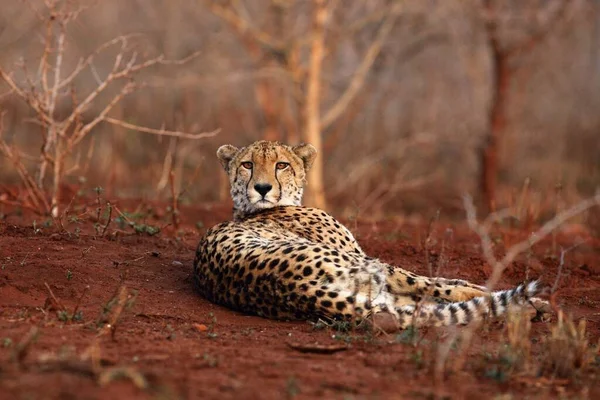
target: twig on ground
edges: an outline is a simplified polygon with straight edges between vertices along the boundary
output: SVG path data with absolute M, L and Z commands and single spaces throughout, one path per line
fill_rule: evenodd
M 431 248 L 434 244 L 435 241 L 433 237 L 434 233 L 434 224 L 438 222 L 440 217 L 440 209 L 438 209 L 433 217 L 429 221 L 427 227 L 427 235 L 422 245 L 423 250 L 424 248 L 426 262 L 429 272 L 429 276 L 433 278 L 433 267 L 431 263 L 430 256 L 430 252 Z
M 157 192 L 162 192 L 166 186 L 169 179 L 169 175 L 173 170 L 173 165 L 175 156 L 178 146 L 178 137 L 171 137 L 169 141 L 169 145 L 163 162 L 163 166 L 160 179 L 156 187 Z
M 176 231 L 179 227 L 179 208 L 178 210 L 179 196 L 175 192 L 174 173 L 172 169 L 169 174 L 170 189 L 172 198 L 171 212 L 172 218 L 172 223 Z
M 100 237 L 104 237 L 105 234 L 112 220 L 112 211 L 113 207 L 112 207 L 110 202 L 107 202 L 106 204 L 108 211 L 108 213 L 106 221 L 103 227 L 102 228 L 100 235 Z
M 116 205 L 113 205 L 112 208 L 114 208 L 123 219 L 130 225 L 134 225 L 135 223 L 128 218 Z
M 36 326 L 32 326 L 28 333 L 24 336 L 22 340 L 16 345 L 12 355 L 13 360 L 19 364 L 21 364 L 24 359 L 27 355 L 30 349 L 32 344 L 36 341 L 39 336 L 39 328 Z
M 116 295 L 108 302 L 105 310 L 101 318 L 106 320 L 100 322 L 105 322 L 97 335 L 97 338 L 103 336 L 110 331 L 112 341 L 115 337 L 118 321 L 124 309 L 128 299 L 128 291 L 126 285 L 121 285 L 118 289 Z
M 54 294 L 47 282 L 44 282 L 44 284 L 50 296 L 50 297 L 54 303 L 54 307 L 56 307 L 60 309 L 60 311 L 66 311 L 66 308 Z
M 291 348 L 297 351 L 304 353 L 327 354 L 332 354 L 338 352 L 347 350 L 349 347 L 346 345 L 335 344 L 331 345 L 319 344 L 318 343 L 312 344 L 303 344 L 287 342 L 286 344 Z
M 105 369 L 98 374 L 98 384 L 101 386 L 105 386 L 114 380 L 126 378 L 130 380 L 138 389 L 146 389 L 149 385 L 148 381 L 144 375 L 137 369 L 133 367 L 124 367 L 116 366 Z
M 75 316 L 77 313 L 79 309 L 81 303 L 83 299 L 87 293 L 89 291 L 90 287 L 89 285 L 85 285 L 87 286 L 85 287 L 74 308 L 73 311 L 72 315 Z
M 66 232 L 67 232 L 62 220 L 67 217 L 67 215 L 73 203 L 73 202 L 77 196 L 77 194 L 75 194 L 71 199 L 68 205 L 58 217 L 53 218 L 59 227 L 61 231 L 61 233 Z

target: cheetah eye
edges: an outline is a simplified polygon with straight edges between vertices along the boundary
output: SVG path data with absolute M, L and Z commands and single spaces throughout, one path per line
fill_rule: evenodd
M 278 170 L 282 170 L 286 169 L 289 165 L 289 163 L 285 162 L 277 162 L 276 165 L 276 169 Z
M 242 162 L 241 165 L 243 167 L 246 169 L 250 169 L 249 170 L 253 168 L 253 163 L 251 162 Z

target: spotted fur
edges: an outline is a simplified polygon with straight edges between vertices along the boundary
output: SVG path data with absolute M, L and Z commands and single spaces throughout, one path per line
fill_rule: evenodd
M 323 210 L 300 206 L 306 174 L 317 153 L 312 145 L 287 146 L 276 142 L 260 141 L 241 149 L 228 145 L 219 148 L 217 155 L 229 177 L 234 205 L 234 220 L 216 225 L 207 231 L 198 245 L 194 265 L 194 281 L 199 293 L 211 301 L 245 313 L 278 319 L 339 320 L 362 319 L 380 312 L 391 314 L 401 329 L 411 325 L 448 325 L 465 324 L 488 315 L 501 316 L 511 306 L 525 305 L 538 291 L 539 285 L 534 282 L 509 290 L 488 293 L 484 287 L 458 279 L 432 278 L 421 276 L 366 255 L 348 229 Z

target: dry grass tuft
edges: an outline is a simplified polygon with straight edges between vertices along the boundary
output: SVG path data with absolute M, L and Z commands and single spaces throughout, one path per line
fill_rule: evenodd
M 576 324 L 571 315 L 565 316 L 563 312 L 559 310 L 557 323 L 551 329 L 551 334 L 546 343 L 546 357 L 543 364 L 543 371 L 560 378 L 571 378 L 587 368 L 592 361 L 595 351 L 589 345 L 586 330 L 586 320 L 582 319 Z
M 529 314 L 523 310 L 519 310 L 508 314 L 506 325 L 506 345 L 501 351 L 500 356 L 511 366 L 512 372 L 521 371 L 526 368 L 530 358 L 531 344 L 530 332 L 531 330 L 531 322 Z

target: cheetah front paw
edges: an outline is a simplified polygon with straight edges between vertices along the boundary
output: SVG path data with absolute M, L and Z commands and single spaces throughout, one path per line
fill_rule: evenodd
M 554 310 L 549 302 L 545 300 L 535 297 L 529 299 L 530 305 L 534 308 L 535 312 L 535 316 L 531 319 L 534 321 L 547 321 L 549 317 L 555 313 Z

